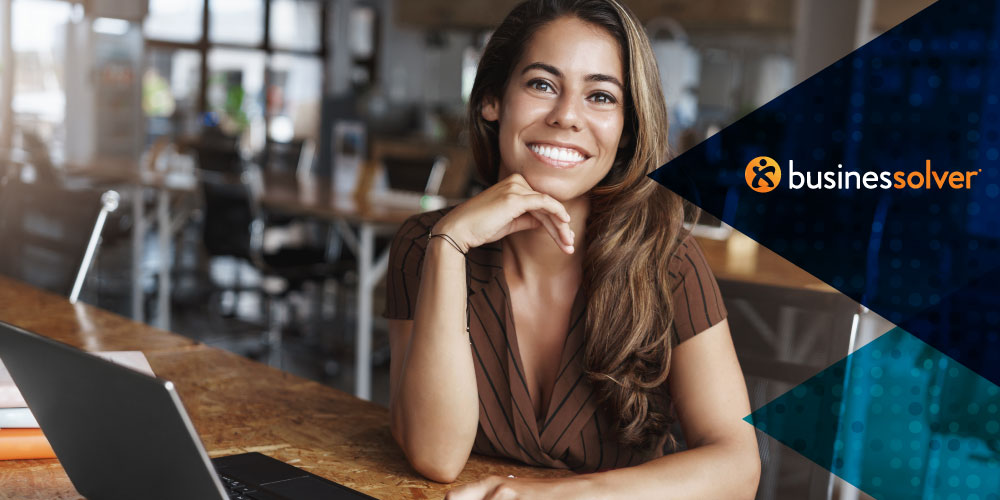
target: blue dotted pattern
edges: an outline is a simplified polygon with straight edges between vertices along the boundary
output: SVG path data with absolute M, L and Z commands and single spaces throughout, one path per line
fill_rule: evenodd
M 1000 387 L 987 380 L 901 329 L 897 327 L 751 414 L 745 420 L 879 500 L 926 499 L 1000 500 Z
M 996 311 L 1000 311 L 1000 85 L 1000 7 L 995 0 L 941 0 L 658 169 L 651 177 L 866 306 L 996 383 L 1000 383 L 1000 347 Z M 790 159 L 796 171 L 814 176 L 823 172 L 923 172 L 928 158 L 934 171 L 976 171 L 969 189 L 788 189 Z M 780 163 L 783 177 L 778 188 L 768 193 L 756 193 L 747 186 L 743 174 L 748 161 L 757 156 L 770 156 Z
M 975 500 L 1000 499 L 1000 447 L 997 393 L 1000 375 L 1000 2 L 983 0 L 941 0 L 655 171 L 651 177 L 834 287 L 900 326 L 747 417 L 759 428 L 878 499 L 927 498 Z M 841 170 L 861 172 L 923 171 L 929 158 L 934 171 L 976 171 L 971 189 L 873 189 L 792 190 L 788 188 L 789 160 L 804 175 Z M 781 185 L 769 193 L 754 193 L 744 182 L 746 162 L 757 156 L 771 156 L 782 166 Z

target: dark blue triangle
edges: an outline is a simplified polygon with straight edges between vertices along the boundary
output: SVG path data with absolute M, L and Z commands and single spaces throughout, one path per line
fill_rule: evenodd
M 651 177 L 866 306 L 996 383 L 1000 382 L 1000 160 L 1000 4 L 994 0 L 941 0 L 658 169 Z M 935 171 L 973 171 L 969 189 L 789 189 L 789 162 L 802 175 L 847 172 L 924 172 L 927 158 Z M 783 171 L 779 187 L 768 193 L 756 193 L 748 187 L 744 173 L 750 159 L 763 155 L 775 158 Z

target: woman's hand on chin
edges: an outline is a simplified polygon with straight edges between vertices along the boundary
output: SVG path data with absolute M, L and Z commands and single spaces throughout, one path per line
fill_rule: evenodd
M 533 190 L 520 174 L 512 174 L 476 196 L 459 205 L 439 221 L 432 230 L 434 234 L 446 234 L 456 241 L 464 251 L 498 240 L 509 234 L 524 230 L 544 227 L 559 247 L 568 254 L 573 253 L 575 235 L 570 228 L 570 217 L 564 206 L 551 196 Z
M 554 499 L 573 500 L 596 498 L 592 496 L 593 490 L 588 487 L 586 478 L 582 476 L 553 479 L 522 478 L 491 476 L 479 481 L 461 486 L 453 489 L 446 495 L 445 500 L 546 500 Z

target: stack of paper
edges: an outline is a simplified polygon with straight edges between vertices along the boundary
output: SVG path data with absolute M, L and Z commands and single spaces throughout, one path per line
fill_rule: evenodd
M 0 460 L 19 459 L 55 458 L 54 452 L 42 433 L 35 419 L 7 371 L 0 361 Z
M 41 430 L 38 424 L 1 360 L 0 363 L 0 460 L 55 458 L 55 454 Z M 114 351 L 93 353 L 106 359 L 148 374 L 153 375 L 152 369 L 141 351 Z

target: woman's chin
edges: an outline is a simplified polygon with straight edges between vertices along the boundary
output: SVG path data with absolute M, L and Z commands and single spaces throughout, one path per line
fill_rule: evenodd
M 566 202 L 578 197 L 585 192 L 581 187 L 573 185 L 563 180 L 547 178 L 534 179 L 527 177 L 526 179 L 529 185 L 536 191 L 548 195 L 561 202 Z

